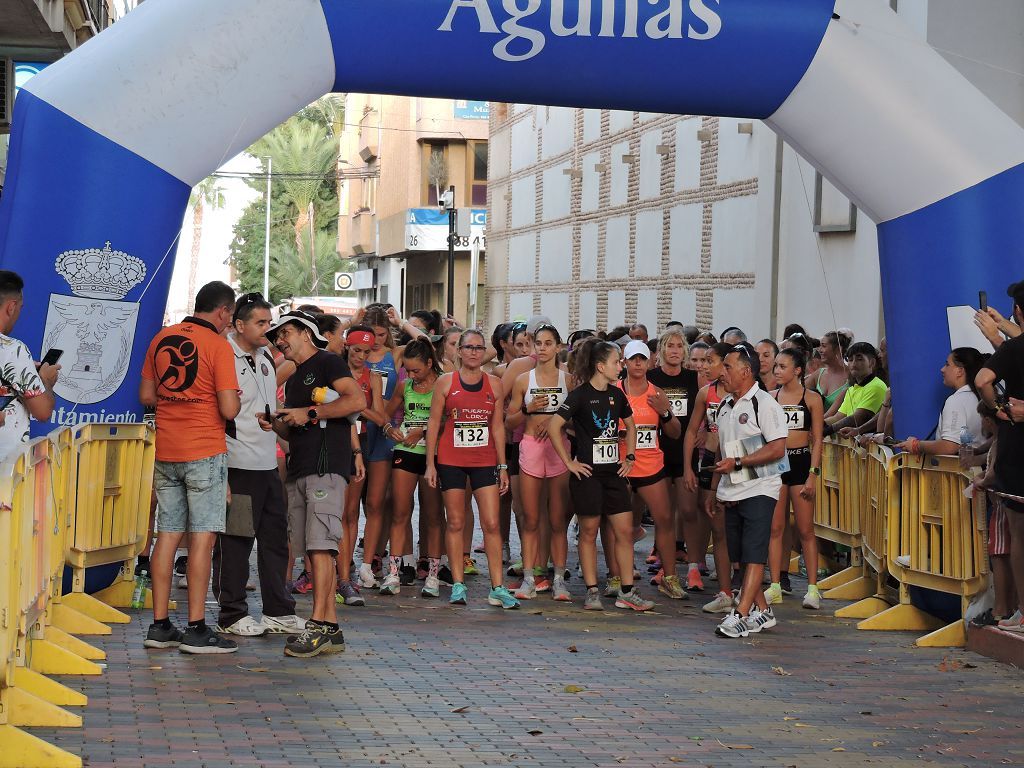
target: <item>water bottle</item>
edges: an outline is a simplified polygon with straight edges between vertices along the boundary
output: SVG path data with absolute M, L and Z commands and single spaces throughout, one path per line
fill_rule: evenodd
M 148 571 L 143 568 L 136 577 L 130 607 L 134 609 L 141 609 L 145 607 L 145 600 L 150 580 Z
M 973 462 L 974 456 L 974 451 L 973 447 L 974 437 L 967 426 L 965 425 L 961 428 L 960 435 L 960 442 L 959 455 L 960 467 L 965 470 L 970 468 Z

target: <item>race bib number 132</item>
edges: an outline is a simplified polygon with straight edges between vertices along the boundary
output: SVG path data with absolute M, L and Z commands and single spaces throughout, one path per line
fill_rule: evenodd
M 453 441 L 455 448 L 483 448 L 487 446 L 489 442 L 489 425 L 485 422 L 456 422 L 454 426 Z

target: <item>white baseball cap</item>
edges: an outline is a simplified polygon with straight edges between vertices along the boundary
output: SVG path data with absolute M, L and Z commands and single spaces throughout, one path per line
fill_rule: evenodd
M 646 359 L 650 359 L 651 353 L 647 343 L 640 340 L 631 340 L 625 347 L 623 355 L 624 359 L 628 360 L 637 355 L 641 355 Z

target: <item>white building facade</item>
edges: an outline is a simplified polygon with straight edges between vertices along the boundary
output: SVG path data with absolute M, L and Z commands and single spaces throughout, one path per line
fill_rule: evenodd
M 859 339 L 876 342 L 884 333 L 875 225 L 760 121 L 512 104 L 491 106 L 487 284 L 489 324 L 543 312 L 561 329 L 591 328 L 605 330 L 623 323 L 642 322 L 654 333 L 672 319 L 718 333 L 728 325 L 741 326 L 752 336 L 778 338 L 787 323 L 802 323 L 814 336 L 836 327 L 850 327 Z M 1024 123 L 1024 46 L 1024 4 L 1010 0 L 965 4 L 949 0 L 863 0 L 891 4 L 919 36 L 906 44 L 932 44 L 1009 115 Z

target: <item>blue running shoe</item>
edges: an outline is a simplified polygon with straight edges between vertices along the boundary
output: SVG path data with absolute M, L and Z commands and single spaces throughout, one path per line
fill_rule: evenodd
M 454 605 L 467 605 L 467 591 L 464 583 L 456 583 L 452 585 L 451 594 L 449 602 Z
M 520 602 L 503 586 L 499 586 L 491 589 L 488 596 L 488 603 L 493 606 L 499 606 L 505 609 L 515 609 L 520 607 Z

